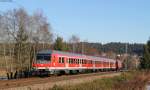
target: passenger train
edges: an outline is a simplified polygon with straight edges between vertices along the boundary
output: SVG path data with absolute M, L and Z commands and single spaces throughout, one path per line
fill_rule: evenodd
M 90 56 L 86 55 L 73 53 L 60 51 L 52 50 L 41 50 L 43 51 L 38 52 L 36 56 L 36 60 L 34 60 L 33 65 L 32 64 L 33 68 L 37 71 L 44 72 L 48 72 L 50 74 L 54 74 L 63 72 L 64 73 L 69 73 L 78 72 L 78 73 L 87 71 L 91 71 L 95 72 L 96 71 L 113 70 L 117 70 L 122 68 L 122 64 L 120 60 L 111 59 L 107 58 L 94 56 Z

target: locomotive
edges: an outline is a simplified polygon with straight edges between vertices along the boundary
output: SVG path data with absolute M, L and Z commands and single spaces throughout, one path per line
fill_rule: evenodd
M 66 73 L 65 74 L 73 73 L 74 72 L 79 73 L 87 71 L 93 71 L 91 72 L 100 71 L 104 71 L 109 70 L 107 71 L 114 70 L 118 70 L 122 68 L 122 64 L 121 61 L 113 59 L 105 58 L 104 57 L 90 56 L 82 54 L 73 53 L 60 51 L 52 50 L 42 50 L 37 53 L 36 58 L 33 63 L 32 65 L 35 70 L 41 72 L 47 72 L 49 74 Z

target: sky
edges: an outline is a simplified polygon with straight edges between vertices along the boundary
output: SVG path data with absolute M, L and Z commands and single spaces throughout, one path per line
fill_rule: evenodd
M 142 43 L 146 43 L 150 36 L 150 0 L 12 0 L 14 2 L 9 2 L 10 0 L 0 0 L 0 12 L 4 12 L 8 10 L 21 7 L 25 8 L 26 11 L 31 14 L 34 12 L 39 10 L 43 12 L 43 13 L 47 18 L 48 22 L 51 24 L 52 28 L 52 32 L 53 32 L 55 36 L 60 36 L 64 38 L 64 40 L 67 40 L 73 35 L 80 37 L 81 41 L 97 42 L 104 43 L 113 42 L 117 42 Z

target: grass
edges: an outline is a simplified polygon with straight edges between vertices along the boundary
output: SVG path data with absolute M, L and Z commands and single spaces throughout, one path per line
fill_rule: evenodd
M 7 55 L 4 60 L 4 57 L 5 56 L 0 56 L 0 77 L 6 77 L 6 73 L 9 72 L 15 68 L 13 67 L 17 67 L 15 66 L 16 64 L 14 62 L 12 57 L 8 56 Z
M 70 85 L 60 86 L 54 85 L 53 88 L 49 89 L 50 90 L 145 90 L 145 86 L 147 83 L 150 77 L 150 72 L 144 71 L 133 71 L 131 72 L 127 72 L 123 73 L 119 76 L 114 76 L 116 77 L 110 78 L 99 79 L 89 82 L 87 82 L 75 85 Z
M 6 70 L 2 69 L 0 69 L 0 77 L 6 77 Z
M 0 56 L 0 77 L 6 76 L 6 60 L 5 62 L 4 57 Z M 6 57 L 7 62 L 10 60 L 8 59 L 10 58 Z M 9 64 L 8 63 L 8 65 L 9 65 Z

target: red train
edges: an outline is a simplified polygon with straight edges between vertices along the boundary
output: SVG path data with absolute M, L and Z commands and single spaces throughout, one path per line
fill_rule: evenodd
M 53 74 L 62 72 L 66 73 L 75 72 L 94 71 L 105 70 L 112 70 L 121 69 L 122 65 L 122 63 L 118 60 L 110 59 L 101 57 L 91 56 L 81 54 L 77 54 L 68 52 L 57 51 L 53 50 L 44 50 L 37 53 L 36 59 L 33 64 L 34 69 L 40 71 L 49 72 L 49 74 Z

